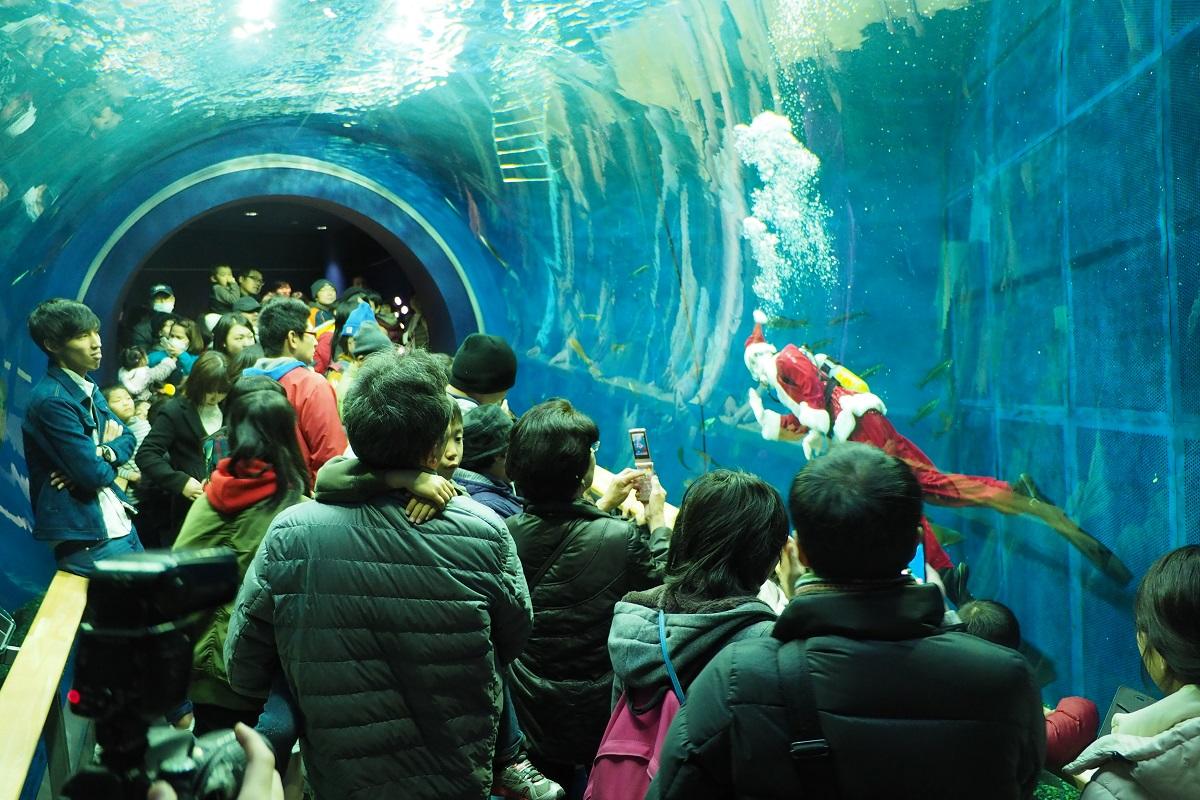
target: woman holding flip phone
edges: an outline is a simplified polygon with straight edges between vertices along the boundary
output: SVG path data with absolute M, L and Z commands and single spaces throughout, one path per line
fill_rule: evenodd
M 644 474 L 632 468 L 616 476 L 605 495 L 594 505 L 584 498 L 593 481 L 600 432 L 594 422 L 563 399 L 553 399 L 532 408 L 523 415 L 512 430 L 507 457 L 507 472 L 526 501 L 525 512 L 506 519 L 522 563 L 534 610 L 534 632 L 521 656 L 512 664 L 510 686 L 518 717 L 528 741 L 531 760 L 546 776 L 568 787 L 579 769 L 592 763 L 611 712 L 613 675 L 606 644 L 614 604 L 629 592 L 660 585 L 670 533 L 663 519 L 665 495 L 653 477 L 647 505 L 647 528 L 612 514 Z

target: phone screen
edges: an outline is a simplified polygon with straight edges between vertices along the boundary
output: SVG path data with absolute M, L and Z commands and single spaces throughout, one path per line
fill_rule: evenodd
M 908 565 L 908 569 L 914 578 L 924 582 L 926 575 L 926 570 L 924 542 L 920 541 L 917 545 L 916 551 L 913 558 Z
M 647 436 L 645 429 L 630 429 L 630 438 L 633 454 L 635 461 L 651 459 Z

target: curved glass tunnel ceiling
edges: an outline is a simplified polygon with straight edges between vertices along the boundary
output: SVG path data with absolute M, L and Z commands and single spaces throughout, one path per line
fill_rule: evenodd
M 1200 8 L 1184 0 L 963 0 L 586 2 L 253 0 L 222 2 L 16 2 L 0 7 L 0 239 L 5 245 L 3 481 L 0 485 L 0 606 L 13 607 L 45 587 L 52 561 L 28 536 L 30 513 L 19 429 L 30 386 L 46 365 L 24 332 L 24 314 L 43 297 L 83 293 L 109 326 L 139 261 L 182 221 L 255 195 L 335 203 L 397 235 L 429 269 L 424 289 L 478 302 L 479 314 L 444 320 L 454 339 L 477 327 L 509 337 L 522 358 L 515 409 L 555 394 L 572 398 L 601 424 L 606 465 L 628 465 L 624 429 L 645 426 L 673 501 L 701 471 L 723 466 L 756 470 L 782 490 L 804 459 L 797 444 L 763 440 L 746 400 L 753 383 L 742 360 L 752 309 L 764 310 L 773 344 L 806 343 L 851 367 L 886 402 L 889 420 L 945 470 L 1014 480 L 1023 473 L 1139 576 L 1160 553 L 1200 538 L 1195 460 L 1200 454 L 1196 308 L 1200 294 L 1200 193 L 1195 142 L 1200 96 Z M 1011 604 L 1040 659 L 1047 697 L 1083 693 L 1101 702 L 1139 674 L 1127 586 L 1117 586 L 1045 525 L 987 510 L 930 507 L 953 558 L 971 565 L 973 591 Z M 83 272 L 126 220 L 165 187 L 222 162 L 265 155 L 310 160 L 332 178 L 321 183 L 292 172 L 214 180 L 158 209 L 163 230 L 133 223 L 85 289 Z

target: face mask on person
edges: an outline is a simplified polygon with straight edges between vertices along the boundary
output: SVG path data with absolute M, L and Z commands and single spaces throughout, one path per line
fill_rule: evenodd
M 154 312 L 172 313 L 175 306 L 174 299 L 171 300 L 155 301 L 152 305 Z
M 186 339 L 174 338 L 167 336 L 163 336 L 160 340 L 160 348 L 165 351 L 171 352 L 172 350 L 181 352 L 187 350 L 190 342 Z

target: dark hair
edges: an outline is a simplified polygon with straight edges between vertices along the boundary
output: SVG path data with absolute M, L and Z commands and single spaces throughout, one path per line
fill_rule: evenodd
M 384 304 L 382 296 L 378 291 L 371 289 L 366 289 L 363 294 L 364 298 L 369 303 L 377 307 Z
M 343 400 L 342 417 L 349 442 L 360 462 L 375 468 L 420 468 L 436 449 L 439 456 L 445 444 L 454 403 L 446 393 L 440 372 L 428 354 L 415 352 L 400 356 L 385 351 L 372 355 L 362 362 L 357 377 Z
M 445 379 L 445 385 L 448 385 L 450 381 L 450 376 L 453 364 L 453 357 L 447 354 L 441 353 L 430 353 L 436 364 L 443 374 Z
M 801 550 L 818 576 L 829 579 L 881 579 L 899 576 L 914 554 L 922 512 L 922 490 L 911 469 L 904 462 L 862 442 L 836 443 L 827 454 L 810 462 L 794 477 L 789 496 L 789 508 Z
M 591 418 L 575 409 L 567 400 L 555 398 L 535 406 L 523 414 L 511 431 L 506 470 L 523 496 L 530 502 L 568 502 L 575 497 L 590 466 L 590 448 L 599 438 L 598 428 Z
M 261 348 L 257 343 L 244 349 L 234 357 L 227 357 L 228 362 L 227 371 L 228 381 L 233 384 L 240 380 L 245 369 L 252 367 L 263 355 Z
M 335 304 L 334 311 L 334 324 L 331 342 L 332 347 L 331 354 L 331 359 L 336 360 L 338 356 L 349 351 L 343 340 L 342 331 L 349 317 L 358 306 L 360 302 L 358 295 L 344 297 Z
M 757 476 L 748 473 L 719 469 L 700 476 L 688 489 L 683 498 L 668 549 L 664 581 L 666 588 L 665 596 L 674 604 L 739 596 L 755 596 L 777 562 L 789 532 L 787 514 L 781 497 L 774 488 Z
M 1200 683 L 1200 545 L 1193 544 L 1181 547 L 1159 558 L 1149 569 L 1139 584 L 1134 605 L 1135 628 L 1143 638 L 1145 647 L 1151 648 L 1161 656 L 1170 679 L 1183 685 Z
M 253 332 L 253 327 L 247 318 L 242 313 L 235 312 L 222 315 L 212 328 L 213 338 L 212 348 L 228 356 L 227 345 L 227 338 L 232 328 L 236 326 L 242 326 Z
M 183 395 L 196 406 L 203 404 L 208 393 L 228 393 L 230 389 L 227 360 L 223 354 L 216 351 L 209 351 L 202 354 L 194 363 L 182 388 Z
M 101 388 L 100 390 L 107 403 L 110 399 L 110 395 L 116 391 L 125 391 L 132 399 L 132 394 L 123 384 L 111 384 Z
M 162 335 L 163 328 L 167 327 L 169 336 L 169 327 L 173 325 L 181 319 L 171 312 L 153 311 L 150 316 L 151 333 L 155 344 Z
M 309 309 L 304 303 L 293 298 L 281 298 L 274 298 L 262 308 L 258 321 L 259 342 L 266 356 L 275 357 L 281 356 L 290 331 L 302 335 L 308 328 Z
M 1006 606 L 994 600 L 974 600 L 959 607 L 958 614 L 965 626 L 966 632 L 983 639 L 1015 650 L 1019 648 L 1021 641 L 1021 635 L 1019 623 L 1013 612 Z
M 266 462 L 275 470 L 277 484 L 273 499 L 277 504 L 293 493 L 307 493 L 309 477 L 307 467 L 300 452 L 295 432 L 296 414 L 286 395 L 274 380 L 261 376 L 266 381 L 280 390 L 274 391 L 265 385 L 239 386 L 237 394 L 232 395 L 226 422 L 230 449 L 228 470 L 232 474 L 251 477 L 254 473 L 252 461 Z M 260 376 L 247 376 L 239 381 L 241 385 Z
M 50 348 L 60 348 L 68 341 L 78 336 L 100 330 L 100 321 L 96 314 L 84 304 L 63 298 L 51 298 L 40 303 L 31 311 L 27 319 L 29 333 L 35 344 L 51 359 L 55 358 Z
M 137 368 L 141 359 L 147 356 L 145 349 L 138 345 L 131 345 L 121 350 L 120 357 L 120 363 L 121 367 L 127 370 L 131 370 Z
M 188 342 L 187 352 L 194 355 L 199 355 L 204 352 L 205 346 L 204 340 L 200 330 L 200 326 L 192 319 L 184 317 L 178 317 L 174 323 L 184 328 Z
M 282 288 L 286 286 L 289 290 L 292 288 L 291 283 L 286 280 L 277 280 L 272 282 L 269 292 L 273 294 L 278 292 Z

